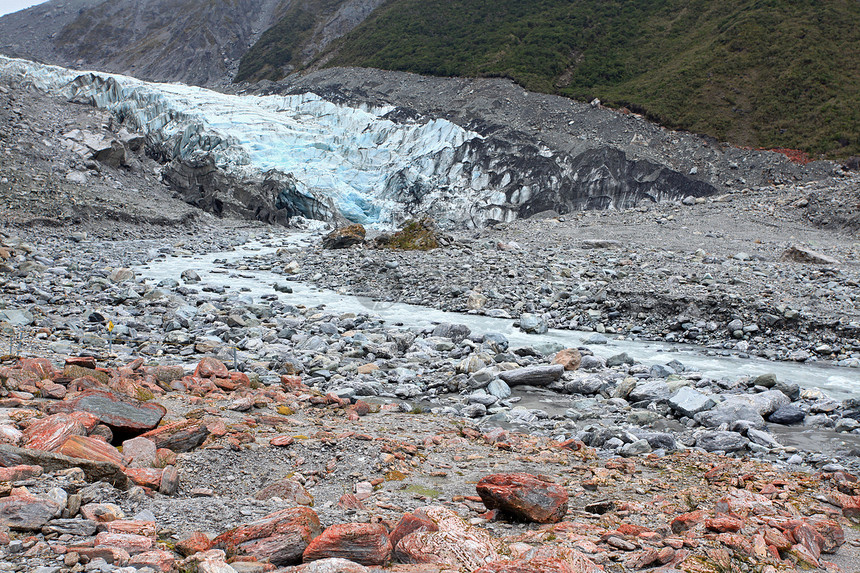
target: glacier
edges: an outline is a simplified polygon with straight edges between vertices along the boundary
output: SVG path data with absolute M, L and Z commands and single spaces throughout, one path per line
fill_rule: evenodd
M 392 226 L 411 216 L 429 214 L 445 227 L 478 227 L 551 209 L 562 213 L 574 210 L 634 206 L 640 201 L 706 195 L 715 191 L 711 186 L 654 163 L 628 159 L 621 150 L 609 148 L 594 149 L 573 157 L 530 142 L 499 141 L 444 119 L 399 113 L 394 105 L 350 105 L 336 103 L 311 92 L 291 95 L 235 95 L 179 84 L 148 82 L 124 75 L 70 69 L 0 56 L 0 74 L 29 84 L 49 94 L 107 109 L 123 124 L 146 135 L 148 146 L 158 148 L 165 161 L 181 160 L 199 166 L 212 164 L 236 180 L 266 179 L 262 188 L 272 195 L 267 201 L 292 215 L 351 221 L 381 227 Z

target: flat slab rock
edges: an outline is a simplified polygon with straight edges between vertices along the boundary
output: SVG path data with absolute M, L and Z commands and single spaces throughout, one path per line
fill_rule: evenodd
M 70 457 L 65 455 L 49 452 L 24 448 L 20 448 L 6 444 L 0 444 L 0 466 L 9 467 L 23 465 L 34 465 L 41 466 L 45 472 L 52 472 L 77 467 L 81 468 L 89 482 L 95 482 L 104 480 L 121 489 L 128 487 L 128 479 L 118 465 L 106 462 L 100 462 Z
M 35 531 L 40 530 L 51 519 L 59 515 L 63 508 L 59 504 L 52 500 L 31 495 L 23 495 L 0 499 L 0 526 L 7 527 L 14 530 Z
M 565 367 L 559 363 L 552 365 L 543 365 L 529 366 L 499 373 L 499 378 L 505 382 L 510 386 L 527 385 L 534 386 L 546 386 L 560 379 L 564 373 Z
M 129 397 L 104 390 L 87 390 L 77 397 L 70 400 L 65 400 L 54 405 L 52 411 L 80 411 L 87 412 L 95 416 L 103 423 L 115 431 L 126 432 L 142 432 L 156 427 L 167 412 L 165 408 L 159 404 L 148 402 L 140 402 Z

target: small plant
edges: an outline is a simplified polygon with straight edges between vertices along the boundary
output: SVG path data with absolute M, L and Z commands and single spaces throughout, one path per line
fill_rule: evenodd
M 152 400 L 156 397 L 154 395 L 150 390 L 142 387 L 138 387 L 135 392 L 135 398 L 139 401 L 144 402 Z

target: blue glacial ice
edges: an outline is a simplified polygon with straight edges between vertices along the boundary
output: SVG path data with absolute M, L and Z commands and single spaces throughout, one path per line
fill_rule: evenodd
M 312 93 L 284 96 L 231 95 L 180 84 L 147 82 L 117 74 L 78 71 L 0 56 L 0 75 L 13 76 L 53 95 L 90 101 L 159 142 L 167 142 L 173 149 L 174 156 L 187 157 L 197 153 L 211 153 L 219 167 L 239 176 L 251 176 L 274 169 L 295 176 L 300 193 L 331 199 L 346 219 L 367 224 L 391 223 L 401 208 L 395 200 L 384 197 L 396 178 L 396 186 L 448 187 L 451 174 L 458 171 L 452 150 L 482 136 L 444 119 L 395 123 L 385 117 L 394 107 L 349 106 L 332 103 Z

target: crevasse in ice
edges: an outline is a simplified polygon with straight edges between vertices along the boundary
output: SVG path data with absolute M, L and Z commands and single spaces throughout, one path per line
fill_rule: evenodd
M 284 96 L 230 95 L 182 84 L 154 83 L 116 74 L 77 71 L 0 56 L 0 75 L 13 75 L 48 93 L 88 101 L 109 111 L 157 141 L 169 143 L 175 156 L 184 157 L 201 152 L 212 153 L 218 166 L 242 176 L 274 169 L 294 175 L 303 193 L 330 198 L 346 218 L 363 223 L 388 223 L 399 206 L 395 200 L 384 196 L 394 188 L 447 186 L 450 176 L 460 169 L 451 151 L 481 136 L 444 119 L 396 122 L 385 117 L 394 107 L 353 107 L 332 103 L 312 93 Z

